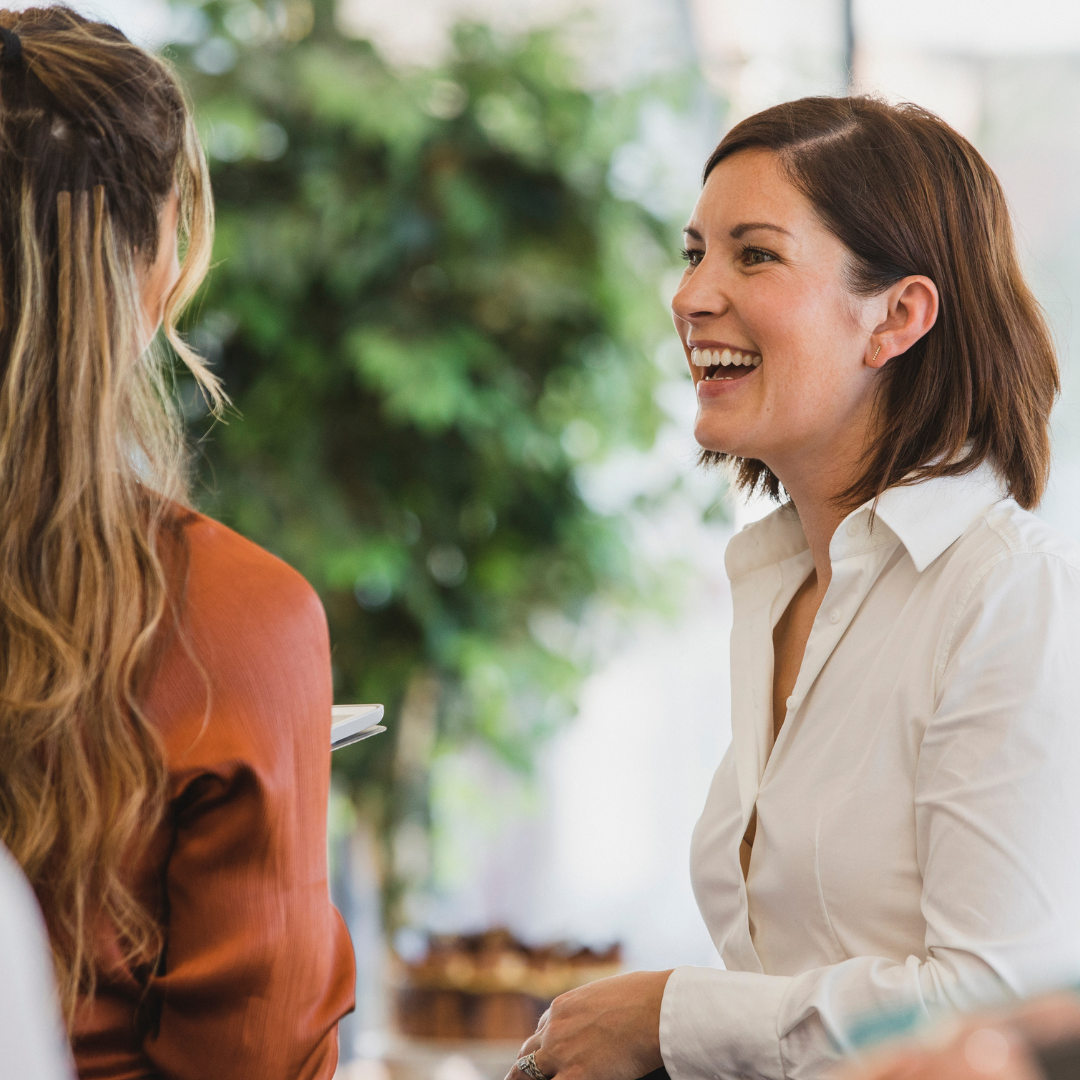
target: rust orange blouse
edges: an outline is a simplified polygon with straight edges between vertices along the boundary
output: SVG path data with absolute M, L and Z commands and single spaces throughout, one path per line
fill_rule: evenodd
M 279 560 L 213 520 L 191 513 L 182 522 L 188 560 L 182 621 L 190 648 L 170 634 L 144 702 L 164 741 L 170 786 L 168 811 L 135 877 L 141 894 L 161 914 L 167 945 L 157 972 L 126 968 L 108 959 L 119 955 L 114 941 L 105 941 L 97 995 L 81 1012 L 72 1040 L 81 1080 L 331 1080 L 337 1063 L 337 1022 L 353 1007 L 354 967 L 348 932 L 329 899 L 326 838 L 332 693 L 327 625 L 320 600 L 302 577 Z

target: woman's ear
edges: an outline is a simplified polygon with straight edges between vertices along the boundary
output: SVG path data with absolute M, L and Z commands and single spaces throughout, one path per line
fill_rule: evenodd
M 927 277 L 919 275 L 904 278 L 886 291 L 887 310 L 885 318 L 875 328 L 871 335 L 865 360 L 867 367 L 880 369 L 891 359 L 907 351 L 935 325 L 939 309 L 939 295 L 935 283 Z

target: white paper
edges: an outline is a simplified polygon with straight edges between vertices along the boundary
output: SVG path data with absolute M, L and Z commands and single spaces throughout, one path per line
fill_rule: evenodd
M 384 707 L 380 704 L 358 704 L 356 705 L 336 705 L 332 707 L 331 749 L 335 750 L 370 737 L 386 730 L 379 722 L 384 717 Z

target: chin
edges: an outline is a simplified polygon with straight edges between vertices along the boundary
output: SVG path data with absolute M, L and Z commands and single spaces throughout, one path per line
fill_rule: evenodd
M 700 448 L 706 451 L 734 456 L 744 456 L 736 447 L 737 440 L 724 436 L 724 434 L 706 430 L 704 425 L 698 425 L 694 432 L 694 437 Z

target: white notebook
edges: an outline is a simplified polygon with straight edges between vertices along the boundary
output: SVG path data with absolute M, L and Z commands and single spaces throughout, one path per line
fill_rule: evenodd
M 380 704 L 357 704 L 355 705 L 336 705 L 332 706 L 331 749 L 335 750 L 370 737 L 386 730 L 379 722 L 384 717 L 384 707 Z

